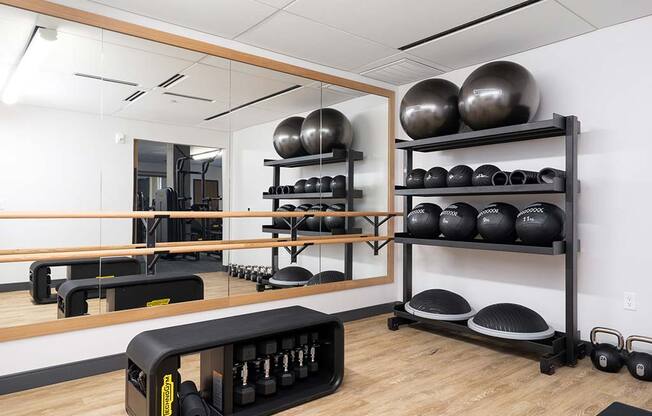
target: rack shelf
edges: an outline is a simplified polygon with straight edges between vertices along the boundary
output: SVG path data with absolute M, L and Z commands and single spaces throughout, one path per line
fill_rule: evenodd
M 474 249 L 496 251 L 512 252 L 547 255 L 560 255 L 565 253 L 565 241 L 556 241 L 550 246 L 543 246 L 529 245 L 517 243 L 493 243 L 478 239 L 470 241 L 464 241 L 450 240 L 442 238 L 415 238 L 404 232 L 395 233 L 395 242 L 402 244 L 424 245 L 444 247 Z
M 400 196 L 428 197 L 433 196 L 461 196 L 484 195 L 534 194 L 553 194 L 565 192 L 565 184 L 562 178 L 555 178 L 554 182 L 550 184 L 536 184 L 514 185 L 492 186 L 475 186 L 461 187 L 439 188 L 408 188 L 404 186 L 395 186 L 395 195 Z
M 471 147 L 504 143 L 562 136 L 566 134 L 566 117 L 553 113 L 553 118 L 546 120 L 510 126 L 474 131 L 470 131 L 449 135 L 440 136 L 416 140 L 396 140 L 396 149 L 403 150 L 410 150 L 420 152 L 430 152 Z
M 321 193 L 317 192 L 311 193 L 303 193 L 281 194 L 275 194 L 263 193 L 263 199 L 280 200 L 288 200 L 311 199 L 345 199 L 348 197 L 348 193 L 345 191 L 337 191 L 335 192 L 329 192 Z M 362 190 L 357 189 L 353 191 L 352 197 L 357 199 L 362 198 L 363 194 Z
M 275 159 L 265 159 L 264 166 L 275 167 L 284 167 L 289 168 L 296 167 L 311 166 L 323 164 L 328 164 L 345 162 L 349 156 L 352 161 L 358 161 L 363 159 L 363 153 L 355 150 L 333 149 L 333 151 L 328 153 L 318 154 L 277 160 Z
M 357 234 L 361 234 L 362 232 L 361 228 L 354 228 L 347 232 L 345 229 L 337 229 L 329 231 L 324 230 L 324 231 L 297 230 L 297 235 L 310 236 L 317 236 L 340 235 Z M 278 234 L 291 234 L 291 230 L 288 228 L 280 228 L 273 225 L 262 225 L 262 231 L 267 233 Z

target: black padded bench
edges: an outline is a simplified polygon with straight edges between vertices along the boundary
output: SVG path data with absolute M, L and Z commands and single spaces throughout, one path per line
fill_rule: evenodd
M 134 275 L 100 279 L 96 278 L 72 280 L 62 283 L 57 293 L 58 313 L 58 318 L 86 315 L 88 311 L 87 300 L 92 298 L 88 293 L 97 293 L 100 288 L 106 292 L 107 306 L 107 312 L 143 307 L 154 306 L 204 299 L 204 287 L 202 279 L 197 275 L 175 273 L 171 272 L 154 275 Z
M 58 289 L 63 282 L 58 282 L 53 286 L 51 276 L 51 267 L 67 267 L 67 280 L 91 278 L 97 278 L 100 274 L 103 276 L 117 276 L 134 275 L 140 273 L 140 264 L 137 259 L 129 257 L 114 257 L 110 258 L 71 260 L 49 261 L 37 261 L 31 264 L 29 277 L 30 283 L 30 292 L 34 303 L 41 304 L 57 303 L 57 296 L 51 292 L 53 288 Z M 91 294 L 88 297 L 97 297 L 99 293 Z
M 614 402 L 608 407 L 597 415 L 600 416 L 652 416 L 652 412 L 637 408 L 618 402 Z

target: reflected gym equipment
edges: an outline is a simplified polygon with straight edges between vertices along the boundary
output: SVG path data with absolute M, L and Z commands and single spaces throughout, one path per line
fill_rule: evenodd
M 491 184 L 495 186 L 502 186 L 509 185 L 509 177 L 511 173 L 512 172 L 500 171 L 493 174 L 491 180 Z
M 518 214 L 515 227 L 518 236 L 525 244 L 548 245 L 555 241 L 563 239 L 564 233 L 564 220 L 565 214 L 560 208 L 552 204 L 542 202 L 538 202 L 529 205 Z
M 406 225 L 408 231 L 412 236 L 420 238 L 434 238 L 438 237 L 440 233 L 439 222 L 442 210 L 438 205 L 431 203 L 421 203 L 414 207 L 407 216 Z
M 447 187 L 463 187 L 472 185 L 473 169 L 468 166 L 464 165 L 457 165 L 449 170 L 447 178 Z
M 415 189 L 416 188 L 424 188 L 424 182 L 426 171 L 420 168 L 417 168 L 410 171 L 406 177 L 405 181 L 407 188 Z
M 591 330 L 590 337 L 592 348 L 590 355 L 591 360 L 595 368 L 601 371 L 611 373 L 618 373 L 624 364 L 623 352 L 624 344 L 624 339 L 622 335 L 619 331 L 613 329 L 601 327 L 596 327 Z M 617 346 L 609 343 L 597 343 L 597 335 L 598 333 L 609 334 L 617 338 Z
M 302 193 L 306 192 L 305 189 L 306 184 L 307 180 L 303 179 L 299 180 L 294 184 L 294 186 L 295 193 Z M 270 189 L 272 188 L 271 186 Z
M 414 296 L 410 301 L 405 304 L 405 310 L 413 315 L 424 318 L 431 319 L 449 321 L 462 321 L 470 318 L 476 313 L 466 300 L 461 296 L 453 292 L 441 289 L 429 289 Z
M 542 169 L 538 172 L 537 179 L 538 183 L 542 184 L 546 183 L 549 184 L 554 182 L 555 178 L 562 180 L 566 179 L 565 178 L 565 171 L 553 168 L 548 167 Z
M 304 149 L 311 155 L 330 152 L 334 149 L 349 149 L 353 140 L 353 129 L 349 120 L 344 114 L 337 110 L 330 108 L 323 108 L 311 112 L 305 119 L 302 124 L 300 138 Z
M 447 186 L 447 181 L 448 171 L 441 167 L 433 167 L 427 171 L 424 180 L 424 188 L 441 188 Z
M 340 217 L 331 216 L 323 218 L 323 222 L 325 226 L 328 231 L 341 230 L 345 229 L 345 217 Z M 325 211 L 340 212 L 345 211 L 345 205 L 340 203 L 336 203 L 329 206 Z
M 514 170 L 509 176 L 509 184 L 514 185 L 533 184 L 538 183 L 538 172 L 523 170 Z
M 316 188 L 316 192 L 326 193 L 331 192 L 331 186 L 333 178 L 329 176 L 324 176 L 320 178 L 320 179 L 317 183 Z
M 420 139 L 459 132 L 460 127 L 460 120 L 458 106 L 458 100 L 459 88 L 451 82 L 443 79 L 427 79 L 412 86 L 404 96 L 400 105 L 400 122 L 405 132 L 413 139 Z
M 477 228 L 480 235 L 487 241 L 499 243 L 510 243 L 515 241 L 517 237 L 515 227 L 516 218 L 519 212 L 517 208 L 510 204 L 500 202 L 496 202 L 490 204 L 482 210 L 480 212 L 477 217 Z
M 326 229 L 324 218 L 326 217 L 316 217 L 312 216 L 305 219 L 306 229 L 312 231 L 325 231 Z M 326 211 L 330 207 L 326 204 L 319 203 L 319 204 L 312 205 L 312 207 L 307 211 L 312 212 Z
M 344 273 L 334 270 L 329 270 L 327 271 L 323 271 L 314 275 L 307 283 L 308 286 L 329 283 L 344 281 L 345 277 Z
M 307 193 L 313 193 L 318 192 L 317 188 L 320 182 L 320 178 L 316 177 L 312 177 L 307 180 L 305 185 L 304 188 L 304 192 Z
M 331 183 L 331 191 L 334 192 L 342 192 L 346 190 L 346 177 L 343 175 L 335 175 Z
M 492 178 L 495 173 L 500 171 L 499 167 L 489 164 L 484 164 L 479 167 L 473 172 L 472 179 L 472 186 L 488 186 L 492 185 Z
M 274 131 L 273 136 L 273 144 L 276 151 L 282 158 L 289 158 L 301 156 L 308 154 L 304 148 L 301 141 L 301 128 L 304 118 L 295 116 L 296 117 L 290 117 L 280 122 Z
M 486 129 L 524 123 L 532 120 L 539 107 L 540 93 L 535 79 L 527 69 L 517 63 L 506 61 L 497 61 L 482 65 L 471 73 L 464 82 L 459 93 L 459 112 L 463 122 L 474 130 Z
M 280 228 L 289 228 L 289 226 L 285 219 L 280 217 L 276 217 L 274 218 L 273 219 L 273 223 L 275 227 Z M 290 212 L 295 211 L 296 207 L 294 205 L 290 204 L 285 204 L 277 209 L 276 212 Z
M 280 287 L 289 287 L 306 285 L 313 276 L 313 274 L 307 269 L 297 266 L 288 266 L 277 271 L 269 280 L 269 285 Z
M 445 238 L 453 240 L 471 240 L 476 236 L 477 232 L 476 224 L 478 212 L 473 206 L 462 202 L 458 202 L 449 206 L 441 212 L 439 219 L 439 229 Z
M 475 316 L 469 319 L 468 324 L 469 328 L 482 334 L 500 338 L 519 340 L 537 340 L 549 338 L 553 336 L 555 332 L 538 313 L 524 306 L 511 303 L 501 303 L 488 306 L 478 311 Z

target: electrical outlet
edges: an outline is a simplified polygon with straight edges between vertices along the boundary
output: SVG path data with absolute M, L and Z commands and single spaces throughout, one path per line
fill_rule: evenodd
M 626 310 L 630 310 L 635 311 L 636 309 L 636 293 L 632 292 L 624 292 L 624 309 Z

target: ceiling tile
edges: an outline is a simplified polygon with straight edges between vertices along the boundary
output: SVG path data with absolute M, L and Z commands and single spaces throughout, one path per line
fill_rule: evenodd
M 285 7 L 294 1 L 295 0 L 256 0 L 258 1 L 276 8 L 281 9 Z
M 652 14 L 652 1 L 648 0 L 628 0 L 624 1 L 606 0 L 557 0 L 561 3 L 597 27 L 605 27 Z
M 274 13 L 277 9 L 268 5 L 252 0 L 193 0 L 191 3 L 177 0 L 91 0 L 99 3 L 177 25 L 228 38 L 232 38 Z
M 189 61 L 196 62 L 201 60 L 207 56 L 201 53 L 182 48 L 172 46 L 132 36 L 122 34 L 115 32 L 105 30 L 101 33 L 103 42 L 128 47 L 134 49 Z
M 203 64 L 196 64 L 182 72 L 186 78 L 164 90 L 180 94 L 201 97 L 219 101 L 225 103 L 229 103 L 229 96 L 230 86 L 229 88 L 230 77 L 229 70 Z
M 432 41 L 408 50 L 411 54 L 430 60 L 452 68 L 459 68 L 499 58 L 555 42 L 591 31 L 593 27 L 558 3 L 551 0 L 543 1 Z
M 238 37 L 237 40 L 280 53 L 306 60 L 346 70 L 350 70 L 372 61 L 394 54 L 395 50 L 310 20 L 282 11 L 280 11 L 269 19 Z
M 364 37 L 396 48 L 447 30 L 520 3 L 523 0 L 475 0 L 471 1 L 447 0 L 373 0 L 373 7 L 367 1 L 335 0 L 321 1 L 309 0 L 297 0 L 284 10 L 294 13 L 356 35 Z

